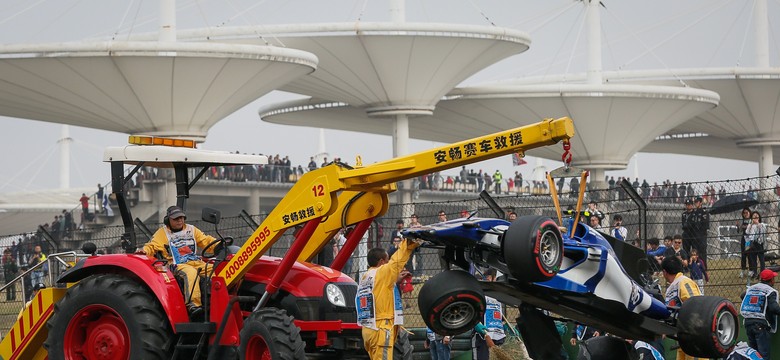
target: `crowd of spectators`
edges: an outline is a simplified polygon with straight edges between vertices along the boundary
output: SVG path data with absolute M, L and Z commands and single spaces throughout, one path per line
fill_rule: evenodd
M 497 170 L 493 173 L 479 169 L 467 169 L 464 165 L 454 174 L 445 174 L 438 172 L 422 175 L 412 180 L 412 189 L 419 190 L 465 192 L 479 193 L 483 190 L 496 194 L 510 195 L 515 194 L 549 194 L 549 186 L 547 180 L 526 180 L 521 171 L 516 171 L 508 177 Z M 268 156 L 268 164 L 260 165 L 242 165 L 213 167 L 204 175 L 207 180 L 225 180 L 235 182 L 257 182 L 292 183 L 296 181 L 305 173 L 335 162 L 344 164 L 340 158 L 334 158 L 332 162 L 326 158 L 319 165 L 313 156 L 306 166 L 292 165 L 289 156 L 278 155 Z M 709 185 L 695 185 L 689 182 L 674 182 L 667 180 L 660 183 L 655 182 L 651 184 L 645 179 L 641 181 L 637 177 L 632 181 L 627 178 L 632 186 L 646 201 L 676 203 L 682 204 L 684 200 L 698 194 L 702 197 L 704 205 L 710 205 L 727 193 L 723 185 L 718 189 Z M 604 180 L 607 190 L 607 198 L 601 200 L 624 200 L 629 198 L 619 185 L 624 177 L 607 176 Z M 571 178 L 567 181 L 560 177 L 556 183 L 558 195 L 576 197 L 580 187 L 578 178 Z M 156 179 L 159 175 L 156 169 L 143 167 L 134 181 L 130 181 L 130 187 L 140 187 L 142 180 Z M 757 196 L 757 189 L 743 189 L 748 195 Z M 589 182 L 586 187 L 589 191 L 595 188 Z
M 226 180 L 236 182 L 261 181 L 265 182 L 286 183 L 295 182 L 306 171 L 310 171 L 317 168 L 316 162 L 312 168 L 310 163 L 305 171 L 302 165 L 293 166 L 288 156 L 282 156 L 278 155 L 272 156 L 268 156 L 268 164 L 258 165 L 243 165 L 214 167 L 210 168 L 206 175 L 206 179 L 217 180 Z M 327 165 L 327 158 L 326 161 L 321 166 Z
M 3 269 L 4 281 L 7 285 L 24 271 L 32 270 L 24 279 L 24 300 L 27 301 L 32 297 L 34 289 L 45 286 L 45 280 L 44 276 L 48 274 L 48 264 L 44 264 L 40 266 L 35 266 L 46 260 L 46 253 L 48 253 L 48 247 L 46 242 L 41 240 L 42 238 L 41 230 L 39 229 L 38 233 L 23 236 L 19 241 L 14 240 L 11 245 L 7 247 L 3 250 L 2 264 Z M 23 299 L 16 294 L 22 290 L 17 285 L 6 289 L 6 301 L 14 301 Z

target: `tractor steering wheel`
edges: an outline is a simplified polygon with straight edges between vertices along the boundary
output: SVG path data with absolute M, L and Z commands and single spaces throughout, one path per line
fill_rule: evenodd
M 201 257 L 208 259 L 214 258 L 217 254 L 228 246 L 233 244 L 233 237 L 224 237 L 226 238 L 216 239 L 211 242 L 205 247 L 203 249 L 201 253 Z M 213 247 L 215 248 L 211 255 L 206 255 L 206 251 Z M 223 246 L 214 246 L 223 243 L 225 244 Z

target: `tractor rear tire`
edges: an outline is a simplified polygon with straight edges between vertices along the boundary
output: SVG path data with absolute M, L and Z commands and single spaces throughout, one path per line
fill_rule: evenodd
M 239 359 L 244 360 L 266 359 L 279 360 L 306 360 L 305 345 L 300 336 L 300 329 L 295 325 L 291 316 L 287 315 L 286 311 L 270 307 L 261 309 L 253 313 L 246 319 L 240 333 Z
M 486 307 L 486 303 L 483 290 L 475 277 L 467 272 L 458 270 L 448 270 L 434 276 L 423 285 L 418 297 L 418 305 L 424 321 L 433 332 L 445 336 L 454 336 L 470 330 L 483 319 Z
M 146 360 L 167 359 L 170 355 L 169 350 L 172 331 L 167 318 L 156 298 L 145 287 L 133 280 L 117 274 L 107 274 L 88 277 L 69 289 L 61 300 L 54 305 L 54 312 L 47 324 L 49 332 L 44 345 L 51 360 L 97 359 Z
M 540 216 L 523 216 L 513 221 L 503 236 L 502 251 L 511 276 L 523 282 L 541 282 L 549 280 L 557 274 L 563 259 L 563 240 L 560 230 L 555 222 L 548 217 Z

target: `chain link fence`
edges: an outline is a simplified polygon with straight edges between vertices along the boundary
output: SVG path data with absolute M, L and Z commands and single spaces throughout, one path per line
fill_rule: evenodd
M 601 226 L 604 232 L 614 231 L 613 220 L 619 214 L 623 220 L 621 226 L 626 227 L 627 241 L 643 249 L 652 240 L 681 235 L 684 250 L 691 244 L 696 248 L 696 236 L 700 236 L 706 247 L 707 279 L 702 281 L 705 294 L 723 296 L 736 303 L 747 286 L 758 281 L 753 278 L 764 267 L 775 268 L 780 260 L 780 243 L 778 237 L 778 201 L 780 176 L 774 175 L 769 177 L 646 186 L 631 184 L 646 204 L 644 208 L 630 197 L 627 191 L 616 185 L 608 189 L 586 191 L 583 209 L 592 201 L 604 216 Z M 448 219 L 469 215 L 475 212 L 479 217 L 496 217 L 487 205 L 474 194 L 470 199 L 449 201 L 391 205 L 387 213 L 373 223 L 364 242 L 354 252 L 350 268 L 343 271 L 356 279 L 366 268 L 365 255 L 371 247 L 380 246 L 386 248 L 392 247 L 392 238 L 398 219 L 407 227 L 415 215 L 423 225 L 441 221 L 440 212 Z M 120 240 L 124 228 L 120 226 L 74 230 L 69 236 L 55 241 L 45 232 L 14 235 L 20 242 L 15 249 L 8 248 L 3 261 L 6 281 L 14 278 L 12 262 L 20 268 L 16 275 L 24 270 L 35 245 L 41 245 L 44 253 L 77 250 L 86 241 L 95 243 L 100 253 L 121 253 Z M 409 314 L 407 322 L 408 327 L 425 326 L 417 315 L 416 295 L 427 278 L 441 272 L 444 266 L 436 249 L 418 249 L 407 267 L 414 273 L 414 291 L 404 295 Z M 491 194 L 506 213 L 515 212 L 518 216 L 539 215 L 557 218 L 550 195 L 530 192 Z M 763 250 L 751 252 L 743 250 L 745 226 L 751 220 L 742 218 L 741 209 L 747 205 L 761 216 L 760 223 L 764 224 L 765 231 Z M 245 217 L 223 217 L 218 229 L 221 235 L 234 237 L 236 245 L 242 245 L 255 229 L 252 221 L 259 223 L 264 219 L 260 216 L 251 216 L 251 222 Z M 0 331 L 10 327 L 28 294 L 22 294 L 20 285 L 6 290 L 6 300 L 0 304 Z M 686 208 L 685 201 L 700 198 L 703 211 L 710 215 L 708 224 L 693 235 L 683 228 L 683 214 Z M 287 231 L 266 255 L 283 257 L 293 240 L 292 231 Z M 576 206 L 576 194 L 564 188 L 559 200 L 563 209 Z M 201 221 L 191 214 L 187 222 L 214 236 L 214 226 Z M 139 246 L 148 240 L 142 228 L 136 227 Z M 149 223 L 145 226 L 153 232 L 162 224 Z M 646 230 L 640 228 L 641 216 L 646 216 Z M 696 277 L 695 268 L 686 268 L 688 276 Z M 30 274 L 24 278 L 29 283 L 24 289 L 32 289 Z M 751 259 L 757 259 L 753 269 Z

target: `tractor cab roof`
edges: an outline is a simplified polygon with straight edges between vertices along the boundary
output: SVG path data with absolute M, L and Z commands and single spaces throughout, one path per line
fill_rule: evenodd
M 199 167 L 211 165 L 244 165 L 267 164 L 269 159 L 263 155 L 256 155 L 242 154 L 220 151 L 204 150 L 186 147 L 178 147 L 159 145 L 128 145 L 120 147 L 109 147 L 105 149 L 103 158 L 105 162 L 121 161 L 128 165 L 135 165 L 143 163 L 142 165 L 163 168 L 172 168 L 176 164 L 182 164 L 188 167 Z

